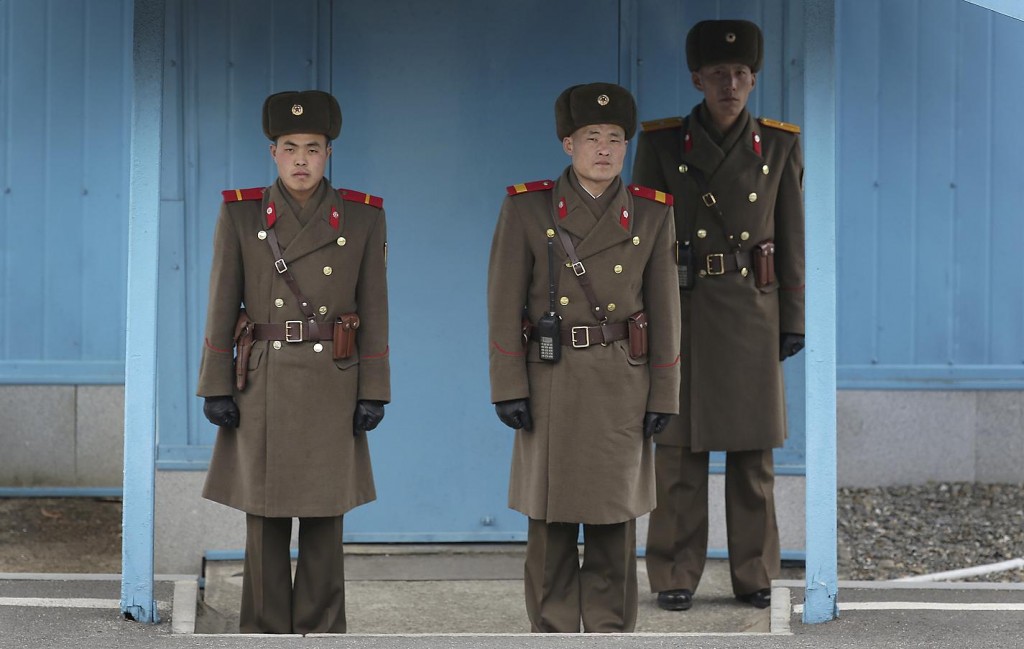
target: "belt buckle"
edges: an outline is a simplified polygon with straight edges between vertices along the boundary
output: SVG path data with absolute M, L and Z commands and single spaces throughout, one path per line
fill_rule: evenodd
M 717 203 L 717 199 L 710 191 L 702 195 L 702 199 L 704 203 L 708 208 L 713 207 Z
M 297 343 L 303 341 L 303 322 L 298 320 L 293 321 L 285 321 L 285 340 L 289 343 Z M 297 336 L 293 336 L 292 330 L 296 327 L 298 328 L 298 332 Z
M 282 259 L 276 259 L 275 262 L 275 267 L 278 273 L 281 274 L 285 273 L 288 269 L 286 262 Z
M 572 264 L 572 269 L 577 277 L 581 276 L 586 273 L 585 268 L 581 261 L 577 261 Z
M 576 326 L 571 328 L 571 336 L 573 348 L 586 348 L 590 346 L 590 329 L 586 326 Z M 578 342 L 577 337 L 577 332 L 582 329 L 585 334 L 585 342 Z
M 716 253 L 714 254 L 707 255 L 706 260 L 706 270 L 708 275 L 717 276 L 725 273 L 724 262 L 724 253 Z M 717 270 L 712 267 L 713 266 L 712 259 L 717 260 Z

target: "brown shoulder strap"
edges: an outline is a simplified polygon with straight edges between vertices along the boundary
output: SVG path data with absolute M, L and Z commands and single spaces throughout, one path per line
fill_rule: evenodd
M 600 322 L 607 322 L 607 314 L 597 299 L 592 285 L 584 267 L 577 254 L 570 236 L 558 224 L 557 216 L 552 204 L 552 220 L 555 231 L 558 235 L 564 249 L 570 260 L 572 269 L 591 306 L 595 318 Z
M 299 287 L 293 275 L 285 262 L 273 224 L 269 224 L 266 230 L 266 239 L 271 249 L 274 259 L 274 265 L 276 270 L 282 277 L 298 301 L 299 307 L 306 321 L 307 333 L 300 332 L 298 337 L 314 341 L 333 338 L 333 331 L 322 336 L 317 322 L 315 313 Z M 266 212 L 266 204 L 263 211 Z

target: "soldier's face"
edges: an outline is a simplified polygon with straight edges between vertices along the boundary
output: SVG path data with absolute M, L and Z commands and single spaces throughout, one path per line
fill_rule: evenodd
M 692 81 L 695 87 L 703 93 L 710 113 L 717 126 L 727 128 L 733 124 L 746 106 L 750 94 L 756 83 L 756 74 L 752 72 L 748 66 L 741 64 L 724 63 L 710 66 L 704 66 L 692 74 Z
M 622 171 L 627 147 L 624 130 L 618 125 L 600 124 L 581 127 L 570 136 L 563 139 L 563 149 L 572 159 L 572 166 L 579 180 L 591 191 L 603 192 Z
M 284 185 L 297 200 L 302 204 L 310 197 L 319 184 L 324 175 L 327 162 L 331 153 L 331 148 L 324 134 L 290 134 L 279 137 L 276 143 L 270 146 L 271 153 L 276 163 L 279 175 Z

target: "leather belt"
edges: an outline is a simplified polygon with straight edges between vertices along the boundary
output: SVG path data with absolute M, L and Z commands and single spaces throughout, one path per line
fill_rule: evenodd
M 254 340 L 277 340 L 290 343 L 309 342 L 314 342 L 333 339 L 333 323 L 311 323 L 301 320 L 295 320 L 282 323 L 258 323 L 254 325 Z M 321 331 L 321 327 L 329 331 L 326 335 Z
M 705 262 L 702 274 L 710 276 L 722 275 L 728 272 L 747 270 L 748 265 L 748 260 L 746 255 L 740 251 L 710 254 L 705 257 Z
M 628 322 L 618 322 L 603 325 L 563 327 L 560 328 L 560 336 L 562 345 L 579 349 L 588 347 L 595 344 L 606 344 L 611 342 L 628 338 Z M 537 341 L 539 337 L 536 332 L 536 328 L 530 325 L 530 339 Z

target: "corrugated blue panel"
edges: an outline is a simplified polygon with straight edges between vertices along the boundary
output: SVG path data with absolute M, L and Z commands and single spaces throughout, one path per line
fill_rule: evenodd
M 2 152 L 3 196 L 0 205 L 0 222 L 3 232 L 3 278 L 0 290 L 0 382 L 38 383 L 60 372 L 58 382 L 108 382 L 116 376 L 108 369 L 123 362 L 124 346 L 125 258 L 128 102 L 125 90 L 127 17 L 125 0 L 105 0 L 87 3 L 70 0 L 50 0 L 46 2 L 7 2 L 0 5 L 3 22 L 0 100 L 5 138 Z
M 326 16 L 324 3 L 271 0 L 239 0 L 204 2 L 197 0 L 168 0 L 165 36 L 165 113 L 163 126 L 160 291 L 160 360 L 158 421 L 161 462 L 185 460 L 173 448 L 192 446 L 187 459 L 206 461 L 216 432 L 201 415 L 201 401 L 194 396 L 204 329 L 212 237 L 223 189 L 266 185 L 277 176 L 261 126 L 262 102 L 270 92 L 327 86 L 328 80 L 319 81 L 322 54 L 318 49 Z
M 619 80 L 619 4 L 617 0 L 561 2 L 522 0 L 501 7 L 465 0 L 435 4 L 409 1 L 334 4 L 334 50 L 332 86 L 347 116 L 333 155 L 333 182 L 384 196 L 389 228 L 393 402 L 381 427 L 370 435 L 379 500 L 345 517 L 349 536 L 372 533 L 378 538 L 450 538 L 489 540 L 523 538 L 524 517 L 507 509 L 507 481 L 513 434 L 496 419 L 487 387 L 486 269 L 490 243 L 506 185 L 556 176 L 569 162 L 555 135 L 553 101 L 569 84 Z
M 839 138 L 839 351 L 841 387 L 1024 387 L 1024 282 L 1018 255 L 1024 244 L 1020 207 L 1024 198 L 1018 162 L 1024 136 L 1017 124 L 1024 91 L 1020 84 L 994 84 L 993 79 L 1013 78 L 1024 61 L 1024 24 L 957 0 L 878 0 L 840 5 Z M 979 381 L 978 366 L 991 367 L 991 381 Z M 921 368 L 916 377 L 907 368 Z

